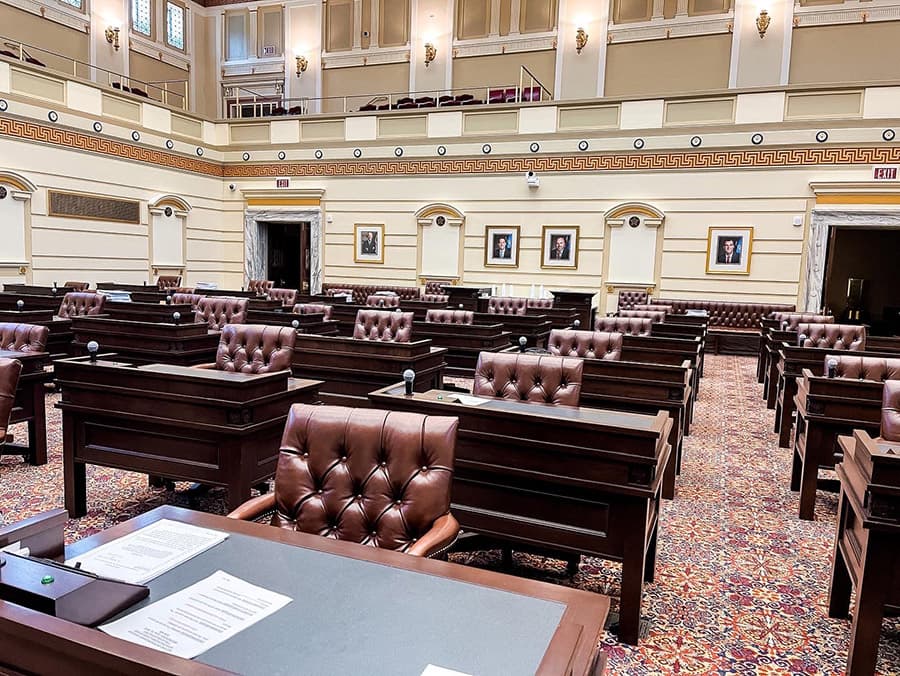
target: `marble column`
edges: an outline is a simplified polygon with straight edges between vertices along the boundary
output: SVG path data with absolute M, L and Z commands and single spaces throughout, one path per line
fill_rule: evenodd
M 320 208 L 276 209 L 264 208 L 246 208 L 244 233 L 245 237 L 245 283 L 251 279 L 265 279 L 267 272 L 268 245 L 266 228 L 260 225 L 265 222 L 296 223 L 308 222 L 310 230 L 310 293 L 316 294 L 321 292 L 322 280 L 322 221 Z

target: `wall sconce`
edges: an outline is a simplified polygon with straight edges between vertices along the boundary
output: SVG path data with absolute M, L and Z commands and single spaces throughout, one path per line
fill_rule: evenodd
M 105 29 L 105 35 L 106 41 L 114 46 L 115 51 L 118 51 L 120 47 L 119 36 L 120 32 L 120 28 L 116 26 L 110 26 Z
M 579 27 L 576 32 L 575 42 L 576 46 L 576 51 L 579 55 L 586 45 L 588 41 L 589 36 L 582 27 Z
M 302 55 L 299 55 L 295 57 L 296 59 L 296 74 L 298 78 L 307 70 L 308 66 L 308 61 L 306 57 Z
M 424 44 L 425 53 L 425 57 L 424 61 L 426 69 L 432 61 L 436 58 L 437 51 L 435 45 L 429 41 Z
M 760 38 L 764 38 L 771 21 L 771 18 L 766 9 L 760 9 L 759 15 L 756 20 L 756 24 Z

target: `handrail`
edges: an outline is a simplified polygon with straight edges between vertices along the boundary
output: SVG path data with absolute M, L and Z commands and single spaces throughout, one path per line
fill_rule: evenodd
M 524 79 L 523 75 L 527 74 L 530 81 L 531 95 L 533 96 L 533 88 L 536 82 L 539 88 L 540 101 L 544 101 L 544 93 L 547 93 L 547 100 L 553 100 L 553 92 L 547 87 L 532 73 L 528 67 L 524 65 L 520 65 L 520 70 L 519 91 L 521 92 L 525 91 L 523 85 Z
M 5 47 L 19 51 L 17 56 L 0 55 L 0 57 L 15 58 L 24 63 L 30 63 L 28 59 L 34 60 L 34 64 L 62 73 L 67 71 L 45 64 L 34 57 L 28 50 L 33 50 L 71 63 L 71 75 L 103 84 L 101 79 L 95 76 L 102 74 L 106 74 L 107 86 L 118 91 L 129 93 L 132 88 L 147 93 L 146 97 L 136 94 L 135 96 L 157 100 L 169 106 L 169 98 L 174 97 L 181 109 L 187 111 L 189 100 L 189 80 L 144 81 L 82 61 L 66 55 L 18 40 L 4 36 L 0 36 Z M 183 92 L 173 90 L 170 85 L 183 85 Z M 150 95 L 150 90 L 157 90 L 158 99 Z M 83 67 L 85 74 L 79 77 L 79 66 Z M 143 90 L 133 86 L 133 82 L 143 86 Z M 114 87 L 114 83 L 120 86 Z

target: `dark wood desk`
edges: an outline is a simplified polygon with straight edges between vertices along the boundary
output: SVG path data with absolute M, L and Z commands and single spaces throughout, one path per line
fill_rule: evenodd
M 282 300 L 278 299 L 271 299 L 264 297 L 248 297 L 248 311 L 261 311 L 271 313 L 283 313 L 281 312 L 291 313 L 292 306 L 285 306 Z
M 292 362 L 292 372 L 297 377 L 322 380 L 320 391 L 322 401 L 327 404 L 354 406 L 369 406 L 368 395 L 371 391 L 402 380 L 404 370 L 411 369 L 415 372 L 415 390 L 422 391 L 442 386 L 447 349 L 434 347 L 431 340 L 416 340 L 407 343 L 360 340 L 351 338 L 308 335 L 297 335 Z
M 687 414 L 686 427 L 688 431 L 693 417 L 694 404 L 699 393 L 701 356 L 701 343 L 700 338 L 678 338 L 656 337 L 652 336 L 638 336 L 624 335 L 623 342 L 622 361 L 680 366 L 687 360 L 691 366 L 691 394 L 690 403 Z
M 766 402 L 767 409 L 775 409 L 778 393 L 778 366 L 780 359 L 779 351 L 784 343 L 796 347 L 798 339 L 797 331 L 784 330 L 772 328 L 763 337 L 765 357 L 763 380 L 763 397 Z
M 294 321 L 298 321 L 297 332 L 303 334 L 330 335 L 337 335 L 339 325 L 337 321 L 324 319 L 324 313 L 295 314 L 291 312 L 289 307 L 282 312 L 274 312 L 249 309 L 247 316 L 247 323 L 275 326 L 292 326 Z
M 268 550 L 283 551 L 279 561 L 297 555 L 320 557 L 326 554 L 339 564 L 371 565 L 370 576 L 415 575 L 416 584 L 458 583 L 475 593 L 494 590 L 538 600 L 562 605 L 560 619 L 550 631 L 546 645 L 537 654 L 543 656 L 535 673 L 541 676 L 602 676 L 605 657 L 597 645 L 608 613 L 609 597 L 571 588 L 360 545 L 172 507 L 166 505 L 69 546 L 65 554 L 70 558 L 164 518 L 229 532 L 235 538 L 251 538 Z M 21 673 L 62 673 L 85 676 L 181 674 L 195 676 L 227 673 L 204 662 L 204 654 L 193 660 L 185 660 L 106 635 L 98 630 L 84 627 L 7 602 L 0 602 L 0 666 Z M 342 640 L 354 635 L 354 619 L 335 617 L 325 608 L 312 608 L 308 612 L 318 614 L 319 627 L 327 623 L 332 632 L 344 622 Z M 295 598 L 294 606 L 302 604 L 304 583 L 296 578 L 296 571 L 286 571 L 280 578 L 285 593 Z M 349 656 L 361 666 L 353 673 L 364 673 L 369 655 L 364 640 L 352 641 L 348 645 L 359 645 L 358 655 Z M 440 607 L 435 608 L 434 634 L 441 636 Z M 366 592 L 344 586 L 343 592 L 357 598 Z M 214 565 L 217 552 L 215 547 L 202 555 Z M 511 649 L 500 636 L 497 652 Z M 241 633 L 228 641 L 242 641 Z M 492 650 L 491 645 L 482 645 L 480 650 Z M 479 622 L 475 612 L 470 621 Z M 302 656 L 296 667 L 301 671 Z M 297 547 L 309 552 L 293 551 Z
M 108 361 L 106 357 L 93 363 L 84 357 L 56 361 L 56 380 L 62 387 L 62 397 L 57 406 L 63 414 L 65 505 L 71 517 L 83 516 L 87 510 L 85 466 L 91 464 L 118 468 L 170 479 L 228 487 L 228 506 L 233 509 L 250 497 L 250 488 L 274 476 L 281 436 L 292 403 L 315 403 L 318 399 L 319 381 L 290 379 L 288 371 L 251 375 L 159 364 L 136 367 L 128 363 Z
M 813 374 L 810 369 L 803 369 L 802 376 L 797 382 L 798 391 L 795 400 L 797 416 L 793 445 L 793 461 L 790 487 L 792 491 L 800 491 L 799 519 L 814 520 L 815 497 L 818 484 L 817 478 L 819 469 L 831 468 L 841 459 L 837 446 L 837 436 L 851 434 L 857 428 L 877 436 L 880 429 L 884 383 L 880 381 L 864 380 L 853 378 L 830 378 Z
M 565 290 L 550 291 L 554 298 L 554 306 L 575 308 L 578 313 L 578 318 L 583 329 L 588 329 L 593 327 L 594 311 L 593 304 L 594 292 Z
M 672 451 L 667 439 L 673 422 L 664 411 L 651 416 L 585 408 L 546 405 L 496 399 L 475 407 L 450 401 L 454 393 L 437 390 L 406 396 L 402 385 L 395 385 L 370 393 L 373 404 L 381 408 L 459 417 L 451 510 L 464 529 L 503 541 L 543 550 L 621 560 L 623 564 L 619 640 L 635 645 L 638 640 L 643 581 L 653 581 L 658 519 L 664 469 Z
M 702 378 L 704 371 L 706 344 L 709 326 L 705 323 L 700 324 L 692 323 L 679 323 L 685 315 L 668 315 L 665 322 L 658 322 L 651 325 L 651 336 L 662 338 L 692 339 L 697 338 L 700 342 L 700 360 L 698 368 L 698 377 Z
M 535 308 L 528 307 L 526 311 L 526 315 L 535 315 L 543 317 L 550 320 L 552 329 L 568 329 L 572 328 L 575 321 L 579 321 L 582 315 L 577 308 L 570 307 Z
M 520 337 L 525 336 L 528 348 L 546 348 L 550 333 L 553 327 L 552 321 L 545 314 L 528 314 L 524 315 L 498 314 L 477 311 L 474 315 L 474 322 L 480 324 L 490 324 L 499 323 L 503 325 L 503 330 L 509 332 L 509 343 L 518 347 Z
M 94 286 L 95 289 L 108 291 L 115 290 L 131 292 L 138 292 L 161 293 L 164 301 L 165 295 L 173 293 L 175 289 L 161 290 L 155 285 L 122 283 L 116 282 L 97 282 Z
M 510 333 L 503 330 L 503 325 L 498 323 L 488 324 L 457 324 L 436 322 L 414 321 L 413 335 L 420 339 L 429 339 L 437 347 L 447 348 L 446 361 L 448 375 L 472 377 L 480 352 L 496 352 L 507 349 L 510 344 Z
M 153 323 L 166 322 L 172 322 L 173 312 L 179 312 L 184 322 L 193 322 L 194 312 L 190 303 L 169 304 L 157 302 L 146 303 L 142 302 L 115 302 L 107 301 L 104 305 L 103 314 L 111 319 Z
M 43 368 L 49 361 L 49 354 L 45 352 L 21 352 L 0 350 L 0 358 L 9 358 L 19 360 L 23 365 L 10 418 L 10 423 L 27 423 L 28 435 L 28 444 L 8 443 L 0 444 L 0 455 L 22 455 L 31 465 L 44 465 L 47 461 L 47 444 L 45 398 L 45 384 L 53 378 L 52 374 Z
M 36 310 L 0 310 L 0 322 L 6 322 L 32 324 L 47 326 L 49 331 L 46 349 L 52 359 L 63 358 L 71 355 L 70 351 L 73 338 L 71 327 L 71 320 L 55 316 L 56 309 Z
M 14 311 L 19 309 L 17 304 L 20 299 L 23 303 L 22 309 L 27 311 L 38 310 L 52 310 L 54 313 L 58 311 L 63 300 L 64 294 L 55 295 L 29 294 L 3 291 L 0 295 L 0 310 L 10 311 Z
M 86 344 L 92 340 L 97 341 L 104 353 L 115 352 L 121 360 L 136 364 L 146 364 L 161 363 L 187 366 L 215 361 L 220 335 L 218 331 L 209 331 L 207 324 L 195 323 L 193 313 L 189 311 L 177 325 L 170 319 L 168 323 L 118 320 L 101 316 L 72 318 L 73 337 L 73 352 L 76 356 L 87 354 Z
M 768 318 L 761 318 L 759 325 L 759 339 L 757 369 L 757 380 L 760 384 L 764 383 L 766 368 L 768 335 L 771 330 L 780 328 L 780 321 Z
M 444 294 L 449 295 L 448 307 L 476 311 L 479 309 L 479 299 L 483 297 L 489 297 L 492 291 L 490 287 L 468 286 L 453 285 L 447 284 L 442 286 Z
M 848 676 L 868 676 L 875 673 L 882 622 L 886 609 L 897 611 L 900 604 L 900 488 L 900 445 L 894 445 L 894 450 L 873 440 L 865 432 L 855 431 L 852 437 L 839 437 L 839 445 L 843 455 L 843 461 L 836 466 L 841 488 L 828 603 L 828 615 L 834 618 L 847 618 L 852 588 L 856 587 L 856 600 L 853 612 L 846 672 Z

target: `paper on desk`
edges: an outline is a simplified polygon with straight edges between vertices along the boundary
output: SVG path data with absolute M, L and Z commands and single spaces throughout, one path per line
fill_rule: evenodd
M 178 592 L 149 605 L 119 620 L 100 626 L 99 629 L 112 636 L 184 658 L 191 659 L 219 644 L 282 608 L 293 600 L 288 597 L 251 584 L 220 570 L 206 578 Z
M 17 555 L 26 557 L 30 555 L 30 549 L 26 547 L 22 547 L 21 541 L 17 541 L 0 548 L 0 552 L 15 554 Z
M 66 561 L 67 565 L 74 566 L 80 562 L 80 568 L 100 576 L 135 584 L 144 584 L 228 538 L 226 533 L 166 519 L 162 519 L 143 528 Z
M 455 399 L 460 403 L 465 405 L 474 406 L 482 405 L 488 402 L 490 400 L 484 398 L 459 394 L 461 395 L 455 395 Z
M 421 676 L 471 676 L 462 672 L 461 672 L 430 664 L 429 663 L 421 674 Z

